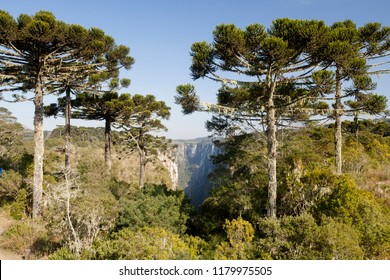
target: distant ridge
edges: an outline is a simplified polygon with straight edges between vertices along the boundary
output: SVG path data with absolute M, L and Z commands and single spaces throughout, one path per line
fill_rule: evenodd
M 189 143 L 194 144 L 207 143 L 211 143 L 213 142 L 213 138 L 209 137 L 205 136 L 207 137 L 200 137 L 192 139 L 177 139 L 172 141 L 172 142 L 177 144 L 178 143 Z
M 28 128 L 24 128 L 23 133 L 23 140 L 25 141 L 29 141 L 34 139 L 34 130 Z M 51 136 L 52 131 L 46 131 L 48 130 L 44 131 L 44 138 L 46 139 Z

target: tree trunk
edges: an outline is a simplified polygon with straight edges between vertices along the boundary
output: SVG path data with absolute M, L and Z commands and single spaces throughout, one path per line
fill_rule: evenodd
M 336 162 L 336 174 L 340 175 L 341 173 L 342 175 L 342 122 L 341 118 L 343 114 L 342 111 L 343 107 L 341 101 L 342 94 L 342 90 L 341 85 L 342 85 L 341 78 L 341 74 L 339 69 L 337 69 L 336 72 L 336 84 L 335 107 L 335 140 Z
M 140 166 L 139 183 L 140 188 L 141 190 L 144 186 L 145 180 L 145 176 L 146 160 L 145 153 L 144 151 L 140 151 Z
M 276 170 L 277 164 L 277 150 L 276 127 L 276 122 L 274 102 L 273 98 L 275 86 L 273 83 L 270 90 L 268 103 L 267 122 L 267 139 L 268 161 L 268 175 L 269 179 L 268 188 L 268 197 L 267 216 L 269 217 L 276 218 L 277 210 L 277 202 L 276 204 L 277 196 L 277 174 Z
M 65 175 L 66 197 L 65 201 L 66 211 L 66 217 L 70 231 L 74 240 L 74 247 L 77 255 L 79 254 L 82 248 L 82 243 L 79 237 L 79 235 L 76 231 L 73 225 L 73 223 L 71 217 L 71 195 L 72 197 L 71 191 L 71 187 L 70 178 L 71 174 L 70 174 L 69 170 L 65 170 Z
M 43 180 L 43 167 L 44 145 L 43 118 L 44 113 L 43 106 L 43 80 L 42 75 L 40 72 L 37 76 L 37 79 L 35 87 L 35 94 L 34 103 L 35 107 L 34 118 L 34 166 L 33 191 L 33 197 L 32 214 L 32 218 L 34 219 L 40 216 L 41 212 L 42 190 Z
M 111 152 L 112 145 L 111 126 L 111 121 L 110 119 L 106 119 L 105 124 L 105 161 L 108 172 L 111 170 L 112 165 Z
M 358 113 L 355 113 L 354 116 L 354 130 L 355 138 L 358 143 L 359 140 L 359 122 Z
M 71 150 L 71 129 L 70 122 L 71 102 L 71 92 L 69 87 L 67 87 L 66 89 L 66 93 L 65 114 L 65 132 L 66 130 L 65 139 L 65 168 L 66 172 L 70 172 L 71 168 L 70 158 Z

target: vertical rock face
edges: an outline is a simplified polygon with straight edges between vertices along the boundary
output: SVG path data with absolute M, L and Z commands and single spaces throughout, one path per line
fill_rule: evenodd
M 172 182 L 173 189 L 177 189 L 178 187 L 179 178 L 178 171 L 178 167 L 177 160 L 176 156 L 172 157 L 172 155 L 168 155 L 163 153 L 159 153 L 158 156 L 158 158 L 163 165 L 168 171 Z
M 215 169 L 215 165 L 210 161 L 210 156 L 218 153 L 218 149 L 209 138 L 198 138 L 200 139 L 175 141 L 177 148 L 176 157 L 177 171 L 178 177 L 177 175 L 178 188 L 183 189 L 186 195 L 191 199 L 191 203 L 197 208 L 207 196 L 211 189 L 211 185 L 207 176 Z

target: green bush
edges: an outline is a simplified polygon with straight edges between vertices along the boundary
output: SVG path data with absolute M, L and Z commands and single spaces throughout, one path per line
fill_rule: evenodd
M 230 260 L 238 260 L 251 259 L 251 251 L 252 241 L 254 237 L 254 229 L 252 225 L 247 221 L 246 221 L 241 218 L 236 219 L 231 220 L 233 221 L 226 220 L 224 227 L 228 238 L 228 242 L 223 242 L 219 245 L 217 247 L 215 254 L 215 259 Z
M 128 183 L 123 181 L 119 181 L 115 179 L 111 179 L 108 183 L 108 187 L 111 192 L 115 197 L 118 201 L 121 198 L 126 196 L 127 195 L 132 195 L 134 194 L 136 189 L 133 187 Z
M 318 255 L 313 246 L 315 239 L 315 233 L 318 227 L 313 217 L 307 214 L 303 214 L 295 217 L 291 216 L 286 216 L 279 219 L 267 218 L 260 219 L 257 224 L 259 233 L 259 238 L 255 239 L 256 249 L 255 255 L 260 256 L 267 256 L 270 258 L 278 260 L 287 259 L 317 259 Z
M 5 203 L 14 201 L 18 193 L 22 186 L 22 182 L 23 180 L 22 175 L 17 172 L 12 170 L 8 170 L 3 172 L 0 178 L 0 203 L 4 204 Z
M 140 190 L 132 197 L 128 197 L 121 200 L 123 210 L 120 216 L 117 224 L 118 228 L 130 227 L 133 231 L 146 226 L 166 228 L 165 229 L 182 235 L 186 230 L 186 222 L 188 218 L 189 206 L 182 191 L 170 191 L 165 186 L 147 185 L 144 189 Z
M 261 237 L 256 240 L 255 245 L 256 248 L 255 255 L 263 257 L 269 255 L 272 259 L 287 260 L 324 259 L 363 259 L 363 251 L 359 244 L 359 232 L 351 226 L 337 221 L 330 218 L 323 219 L 322 224 L 318 225 L 313 217 L 309 214 L 303 214 L 295 217 L 291 216 L 286 216 L 278 220 L 267 218 L 260 220 L 258 225 Z
M 162 228 L 152 227 L 145 227 L 133 231 L 129 228 L 125 228 L 111 235 L 110 239 L 103 241 L 97 241 L 91 251 L 91 259 L 96 259 L 105 260 L 103 259 L 118 260 L 124 259 L 133 260 L 176 260 L 197 259 L 196 251 L 183 241 L 180 236 L 172 232 Z
M 47 232 L 44 227 L 39 221 L 26 220 L 24 221 L 19 221 L 6 230 L 1 237 L 1 243 L 0 241 L 2 247 L 10 250 L 22 255 L 24 254 L 26 250 L 30 250 L 38 240 L 47 238 Z
M 15 200 L 10 206 L 10 213 L 11 217 L 17 220 L 21 220 L 22 218 L 26 217 L 27 197 L 27 191 L 24 189 L 22 189 L 18 191 L 16 195 Z
M 48 259 L 51 260 L 76 260 L 80 259 L 80 257 L 67 247 L 61 247 L 52 254 L 48 256 Z
M 357 230 L 359 234 L 359 243 L 364 251 L 364 258 L 385 258 L 390 256 L 390 209 L 384 204 L 376 199 L 373 194 L 367 191 L 358 189 L 353 181 L 349 178 L 343 177 L 335 186 L 330 193 L 322 197 L 316 205 L 310 210 L 320 223 L 325 217 L 330 217 Z
M 315 235 L 315 246 L 318 253 L 318 259 L 339 260 L 356 260 L 363 259 L 364 255 L 364 251 L 360 244 L 360 234 L 358 230 L 350 225 L 340 222 L 328 217 L 323 219 Z
M 312 170 L 305 170 L 304 173 L 299 176 L 293 173 L 286 176 L 284 182 L 281 183 L 280 192 L 281 199 L 280 200 L 278 212 L 283 215 L 299 215 L 304 212 L 312 206 L 324 195 L 329 192 L 336 182 L 337 178 L 329 169 L 315 168 Z

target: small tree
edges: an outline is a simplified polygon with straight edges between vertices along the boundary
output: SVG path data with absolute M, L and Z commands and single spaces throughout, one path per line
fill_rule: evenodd
M 148 160 L 152 156 L 156 156 L 158 151 L 163 148 L 166 149 L 167 143 L 164 138 L 154 136 L 150 133 L 160 132 L 166 130 L 166 127 L 162 124 L 162 120 L 170 118 L 170 108 L 162 101 L 157 101 L 154 95 L 148 95 L 144 96 L 136 94 L 132 98 L 134 106 L 133 110 L 126 110 L 122 118 L 116 122 L 116 126 L 124 130 L 128 142 L 132 151 L 134 148 L 138 151 L 140 158 L 140 167 L 139 182 L 140 188 L 144 188 L 145 178 L 145 168 Z
M 355 101 L 347 101 L 346 104 L 350 108 L 349 112 L 354 118 L 354 133 L 357 140 L 358 140 L 359 130 L 359 114 L 364 113 L 372 115 L 378 115 L 385 112 L 387 105 L 387 99 L 385 96 L 374 94 L 369 94 L 367 95 L 357 95 Z
M 12 148 L 21 144 L 23 128 L 21 124 L 17 123 L 16 119 L 7 108 L 0 107 L 0 164 L 1 164 L 1 158 L 7 155 Z M 0 166 L 1 167 L 5 167 L 1 165 Z
M 111 156 L 112 150 L 112 142 L 111 127 L 114 122 L 119 121 L 126 112 L 132 112 L 134 104 L 129 94 L 124 94 L 118 95 L 117 92 L 109 91 L 100 96 L 86 93 L 79 94 L 75 100 L 74 105 L 76 110 L 73 116 L 76 118 L 92 120 L 105 120 L 105 161 L 108 170 L 111 170 L 112 162 Z
M 71 176 L 71 172 L 64 170 L 64 181 L 57 185 L 49 185 L 47 191 L 45 198 L 45 215 L 49 222 L 47 226 L 52 234 L 61 237 L 63 241 L 72 252 L 79 255 L 82 250 L 89 249 L 93 243 L 102 233 L 106 233 L 112 230 L 118 217 L 119 210 L 114 197 L 107 188 L 91 187 L 84 185 L 76 178 Z

